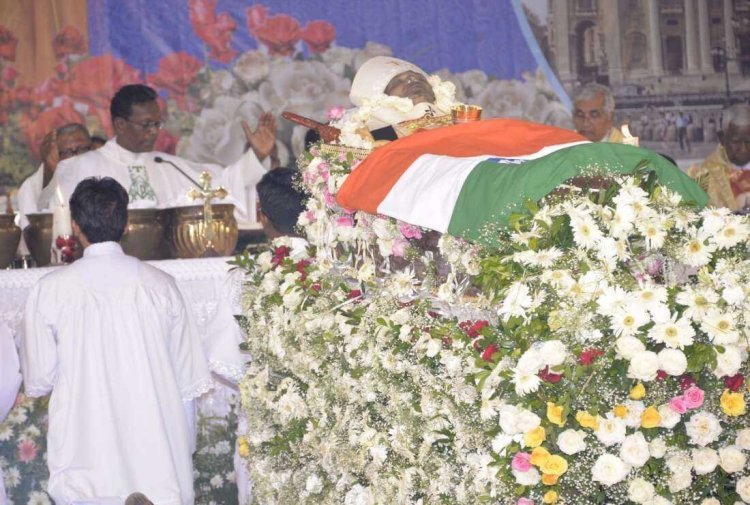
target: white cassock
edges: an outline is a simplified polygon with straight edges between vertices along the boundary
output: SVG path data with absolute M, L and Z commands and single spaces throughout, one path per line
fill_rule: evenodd
M 39 200 L 42 193 L 42 188 L 44 173 L 44 166 L 40 165 L 37 170 L 26 179 L 21 185 L 18 192 L 18 204 L 17 225 L 23 230 L 29 223 L 25 215 L 39 212 Z
M 118 243 L 104 242 L 86 247 L 83 258 L 42 277 L 30 292 L 25 309 L 21 347 L 21 365 L 27 395 L 39 397 L 50 393 L 48 442 L 49 492 L 58 505 L 80 503 L 121 505 L 129 494 L 138 490 L 160 505 L 189 505 L 194 499 L 191 451 L 192 437 L 184 405 L 211 388 L 212 381 L 196 330 L 172 276 L 123 253 Z
M 0 425 L 8 414 L 14 404 L 21 382 L 21 375 L 19 369 L 19 362 L 16 348 L 12 333 L 5 323 L 0 322 Z M 8 503 L 4 487 L 2 470 L 0 467 L 0 505 L 7 505 Z
M 225 200 L 213 200 L 217 203 L 231 203 L 236 206 L 235 215 L 239 225 L 255 223 L 255 186 L 266 171 L 255 155 L 252 149 L 248 149 L 237 162 L 224 168 L 214 164 L 195 163 L 176 156 L 160 152 L 134 153 L 120 146 L 115 137 L 100 148 L 60 162 L 50 183 L 42 192 L 39 202 L 39 209 L 46 209 L 58 202 L 56 192 L 59 185 L 65 202 L 69 199 L 78 183 L 85 178 L 109 176 L 118 181 L 131 195 L 130 207 L 154 207 L 163 208 L 202 204 L 186 198 L 187 191 L 195 185 L 169 163 L 158 163 L 154 161 L 156 157 L 171 161 L 196 181 L 203 170 L 212 173 L 212 187 L 223 186 L 230 194 Z M 155 194 L 156 200 L 133 200 L 131 189 L 132 178 L 131 167 L 144 167 L 147 179 Z

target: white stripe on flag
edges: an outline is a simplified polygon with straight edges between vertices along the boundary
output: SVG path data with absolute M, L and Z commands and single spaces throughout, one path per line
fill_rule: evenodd
M 445 233 L 448 228 L 456 202 L 466 179 L 478 163 L 499 156 L 493 155 L 486 155 L 470 157 L 458 157 L 424 154 L 419 157 L 401 176 L 377 208 L 378 213 L 412 224 Z M 521 156 L 502 156 L 506 159 L 532 160 L 570 146 L 586 143 L 589 141 L 579 141 L 570 143 L 547 146 L 534 153 Z

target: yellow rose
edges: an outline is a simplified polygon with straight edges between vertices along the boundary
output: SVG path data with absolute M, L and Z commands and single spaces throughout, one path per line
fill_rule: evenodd
M 238 452 L 241 457 L 245 458 L 249 457 L 250 453 L 250 449 L 249 444 L 247 440 L 244 436 L 238 437 Z
M 621 419 L 626 417 L 628 413 L 628 408 L 624 405 L 618 405 L 614 407 L 613 412 L 616 417 L 621 418 Z
M 641 427 L 646 428 L 654 428 L 659 426 L 661 422 L 661 416 L 658 411 L 655 407 L 647 407 L 643 412 L 641 416 Z
M 599 421 L 599 416 L 593 416 L 585 411 L 579 411 L 576 415 L 576 420 L 581 426 L 585 428 L 589 428 L 595 431 L 598 429 Z
M 543 465 L 546 460 L 551 456 L 547 449 L 543 447 L 537 447 L 533 449 L 530 457 L 530 461 L 532 465 L 539 466 Z
M 639 400 L 643 398 L 646 394 L 645 388 L 641 382 L 638 382 L 630 391 L 629 397 L 634 400 Z
M 546 430 L 540 426 L 524 434 L 524 442 L 525 446 L 530 447 L 536 447 L 540 445 L 546 438 Z
M 564 426 L 565 422 L 563 415 L 563 407 L 559 406 L 552 402 L 547 402 L 547 417 L 549 421 L 561 427 Z
M 558 500 L 558 495 L 556 491 L 550 490 L 543 496 L 543 503 L 548 504 L 555 504 Z M 543 476 L 543 481 L 544 479 L 547 476 Z
M 720 399 L 720 404 L 723 411 L 727 416 L 735 417 L 746 413 L 744 394 L 739 392 L 733 394 L 729 389 L 725 389 Z
M 540 469 L 544 475 L 545 474 L 551 475 L 560 476 L 566 472 L 568 468 L 567 461 L 562 457 L 558 455 L 551 455 L 543 461 L 544 462 L 540 465 Z

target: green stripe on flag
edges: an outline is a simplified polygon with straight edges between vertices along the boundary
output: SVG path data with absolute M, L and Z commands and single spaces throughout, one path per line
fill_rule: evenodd
M 662 156 L 651 151 L 627 145 L 607 143 L 590 143 L 563 149 L 541 158 L 517 165 L 488 162 L 479 163 L 465 181 L 454 208 L 448 230 L 450 234 L 478 241 L 482 229 L 488 224 L 493 223 L 505 226 L 511 213 L 522 211 L 525 200 L 538 201 L 566 181 L 576 177 L 591 176 L 604 173 L 630 174 L 645 160 L 649 163 L 646 170 L 655 172 L 660 183 L 681 195 L 685 201 L 701 208 L 709 202 L 708 197 L 698 184 Z

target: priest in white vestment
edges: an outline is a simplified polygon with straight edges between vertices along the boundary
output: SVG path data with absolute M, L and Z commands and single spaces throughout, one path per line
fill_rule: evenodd
M 0 322 L 0 425 L 4 421 L 14 404 L 21 382 L 21 377 L 18 356 L 12 333 L 5 323 Z M 4 488 L 3 473 L 0 467 L 0 505 L 6 505 L 9 503 Z
M 84 257 L 43 277 L 31 291 L 26 304 L 21 343 L 21 363 L 27 395 L 39 397 L 50 393 L 48 444 L 49 492 L 57 504 L 122 504 L 130 493 L 141 492 L 160 505 L 189 505 L 194 501 L 190 429 L 183 405 L 208 390 L 213 384 L 198 335 L 173 277 L 124 253 L 118 243 L 126 227 L 128 196 L 123 187 L 111 178 L 89 179 L 79 183 L 70 201 L 73 229 L 84 247 Z
M 228 198 L 216 203 L 231 203 L 236 206 L 235 215 L 240 226 L 255 222 L 255 185 L 266 171 L 261 161 L 269 156 L 275 144 L 275 119 L 268 113 L 262 116 L 255 132 L 243 121 L 242 125 L 250 148 L 233 164 L 224 168 L 217 165 L 196 163 L 165 153 L 153 151 L 162 121 L 156 91 L 140 83 L 121 87 L 112 99 L 110 109 L 115 136 L 99 149 L 60 163 L 53 180 L 40 197 L 40 208 L 46 208 L 67 200 L 79 181 L 92 176 L 108 176 L 118 181 L 129 193 L 131 207 L 140 208 L 156 207 L 161 208 L 201 204 L 188 199 L 187 192 L 198 180 L 201 171 L 209 171 L 213 177 L 213 186 L 222 186 L 230 192 Z

